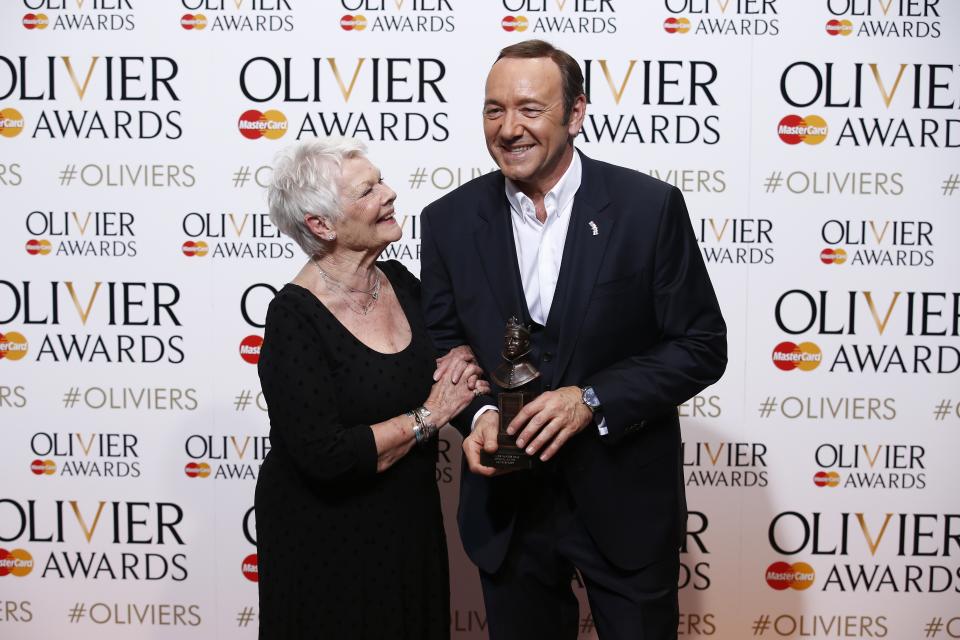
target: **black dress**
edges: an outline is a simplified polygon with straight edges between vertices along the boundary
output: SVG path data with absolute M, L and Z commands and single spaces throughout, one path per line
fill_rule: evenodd
M 259 472 L 255 500 L 258 547 L 261 639 L 428 639 L 449 637 L 449 583 L 447 555 L 438 489 L 435 481 L 436 439 L 424 447 L 417 446 L 384 473 L 376 473 L 376 449 L 370 425 L 401 414 L 420 405 L 428 396 L 435 367 L 434 352 L 419 310 L 419 282 L 397 261 L 377 263 L 394 288 L 412 331 L 411 345 L 396 354 L 381 354 L 358 341 L 309 290 L 289 283 L 277 295 L 268 309 L 264 342 L 258 368 L 263 391 L 269 409 L 271 448 Z

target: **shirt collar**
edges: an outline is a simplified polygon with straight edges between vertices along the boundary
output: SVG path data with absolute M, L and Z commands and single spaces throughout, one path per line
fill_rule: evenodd
M 574 149 L 573 158 L 567 169 L 556 184 L 544 197 L 544 203 L 548 216 L 561 216 L 580 187 L 582 179 L 582 163 L 578 152 Z M 505 192 L 512 211 L 522 217 L 526 215 L 536 220 L 535 211 L 532 199 L 522 192 L 514 182 L 506 177 L 505 182 Z

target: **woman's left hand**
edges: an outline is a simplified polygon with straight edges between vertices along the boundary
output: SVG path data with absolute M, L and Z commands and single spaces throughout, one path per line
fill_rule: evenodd
M 470 347 L 465 344 L 452 349 L 436 360 L 437 368 L 433 377 L 434 381 L 439 381 L 445 376 L 449 376 L 452 383 L 457 384 L 469 365 L 477 363 L 475 355 Z M 467 376 L 467 387 L 473 391 L 476 387 L 477 381 L 482 374 L 482 370 L 478 373 L 473 373 L 471 369 L 471 373 Z

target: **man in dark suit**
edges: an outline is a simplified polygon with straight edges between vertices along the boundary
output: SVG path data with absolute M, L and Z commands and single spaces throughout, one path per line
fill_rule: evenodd
M 479 397 L 455 425 L 465 436 L 459 522 L 464 548 L 480 571 L 491 639 L 577 638 L 578 610 L 571 583 L 576 568 L 583 578 L 600 638 L 658 639 L 677 637 L 679 551 L 686 519 L 677 406 L 720 378 L 726 363 L 726 328 L 678 189 L 634 171 L 590 159 L 573 148 L 587 108 L 581 71 L 570 55 L 536 39 L 505 48 L 487 76 L 483 117 L 487 147 L 501 170 L 475 179 L 427 207 L 422 214 L 422 301 L 427 324 L 438 351 L 469 344 L 485 371 L 499 366 L 505 321 L 515 315 L 532 328 L 530 358 L 542 375 L 535 381 L 541 394 L 509 425 L 519 445 L 543 462 L 535 470 L 506 473 L 481 465 L 480 450 L 496 451 L 498 416 L 494 397 Z

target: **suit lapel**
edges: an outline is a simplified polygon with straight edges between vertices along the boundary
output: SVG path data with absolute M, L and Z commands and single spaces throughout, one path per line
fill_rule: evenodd
M 606 209 L 609 199 L 599 164 L 581 154 L 583 169 L 581 185 L 575 196 L 568 228 L 557 286 L 546 328 L 548 334 L 557 335 L 557 364 L 552 385 L 557 386 L 572 356 L 588 305 L 609 240 L 614 231 L 615 220 Z
M 510 218 L 510 209 L 504 190 L 504 180 L 501 173 L 499 179 L 491 182 L 492 188 L 486 199 L 478 204 L 478 212 L 481 222 L 474 235 L 477 251 L 481 265 L 503 321 L 514 315 L 528 323 L 529 315 L 524 297 Z

